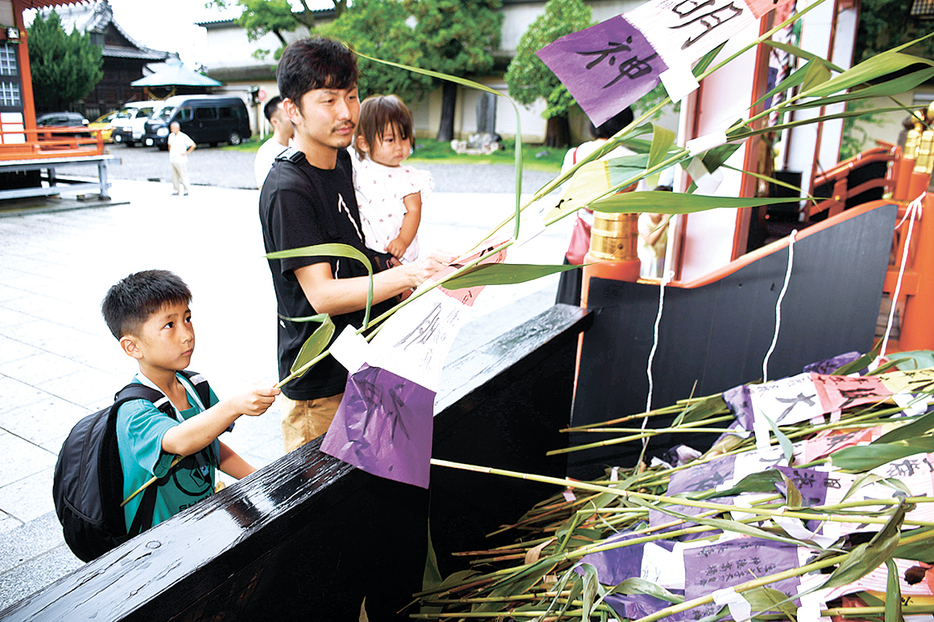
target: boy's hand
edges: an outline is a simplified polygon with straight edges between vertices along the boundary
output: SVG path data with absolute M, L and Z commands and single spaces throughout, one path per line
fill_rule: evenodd
M 256 386 L 242 395 L 232 398 L 236 406 L 236 410 L 243 415 L 252 416 L 258 416 L 264 413 L 274 402 L 276 397 L 281 391 L 274 386 Z

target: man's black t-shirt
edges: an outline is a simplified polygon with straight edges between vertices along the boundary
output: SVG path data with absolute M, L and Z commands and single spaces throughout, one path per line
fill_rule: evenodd
M 323 170 L 311 166 L 301 151 L 290 148 L 277 157 L 271 168 L 261 191 L 259 209 L 266 253 L 328 243 L 345 243 L 368 255 L 376 271 L 378 259 L 364 244 L 353 184 L 350 157 L 346 150 L 339 150 L 335 170 Z M 320 324 L 313 322 L 294 322 L 286 318 L 302 318 L 317 314 L 308 302 L 294 274 L 294 269 L 322 262 L 329 262 L 335 278 L 348 278 L 368 275 L 366 268 L 356 260 L 334 257 L 300 257 L 268 260 L 277 299 L 279 380 L 289 376 L 291 366 L 303 344 Z M 310 400 L 340 394 L 345 388 L 347 372 L 333 357 L 326 357 L 301 377 L 286 384 L 282 389 L 286 396 L 295 400 Z M 336 326 L 335 337 L 349 324 L 359 328 L 363 323 L 364 311 L 331 317 Z M 373 307 L 370 317 L 375 317 L 393 304 L 388 301 Z

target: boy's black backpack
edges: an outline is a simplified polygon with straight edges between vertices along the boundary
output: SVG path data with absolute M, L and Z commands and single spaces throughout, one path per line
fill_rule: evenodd
M 64 442 L 56 464 L 53 481 L 53 495 L 56 513 L 62 525 L 65 542 L 78 558 L 87 563 L 132 537 L 151 527 L 158 486 L 168 479 L 169 474 L 146 488 L 140 506 L 128 533 L 123 510 L 123 476 L 116 436 L 116 422 L 118 409 L 125 402 L 137 399 L 151 401 L 161 411 L 174 416 L 171 403 L 161 392 L 139 383 L 131 383 L 116 393 L 114 404 L 81 419 L 73 428 Z M 183 375 L 190 380 L 205 408 L 210 405 L 210 392 L 207 381 L 199 375 L 188 371 L 181 371 Z

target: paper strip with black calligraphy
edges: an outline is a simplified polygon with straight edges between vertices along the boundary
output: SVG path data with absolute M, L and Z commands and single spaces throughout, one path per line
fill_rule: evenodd
M 429 484 L 434 400 L 445 358 L 461 326 L 466 322 L 473 304 L 482 287 L 453 291 L 438 287 L 424 293 L 390 317 L 368 346 L 360 345 L 356 359 L 364 361 L 348 378 L 343 399 L 321 446 L 322 451 L 374 475 L 426 488 Z M 505 251 L 484 258 L 483 263 L 503 261 Z M 440 279 L 455 269 L 451 267 L 438 273 L 433 281 Z M 473 257 L 462 258 L 454 265 L 463 264 L 482 255 L 477 252 Z M 336 352 L 337 360 L 346 361 Z

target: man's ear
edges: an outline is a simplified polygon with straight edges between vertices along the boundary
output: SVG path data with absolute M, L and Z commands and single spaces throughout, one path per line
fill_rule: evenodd
M 130 335 L 126 335 L 120 338 L 119 343 L 124 352 L 129 356 L 138 360 L 142 358 L 142 353 L 139 347 L 138 337 Z
M 302 120 L 301 115 L 294 101 L 288 98 L 284 98 L 281 103 L 280 106 L 287 119 L 294 124 L 300 124 Z

